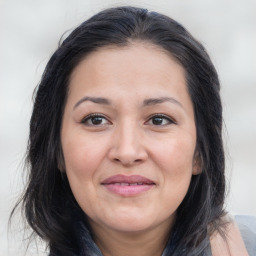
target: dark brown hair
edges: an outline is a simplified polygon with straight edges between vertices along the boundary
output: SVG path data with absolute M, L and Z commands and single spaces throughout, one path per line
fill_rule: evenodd
M 177 210 L 177 218 L 170 236 L 170 247 L 168 255 L 201 255 L 208 244 L 208 227 L 212 227 L 212 231 L 219 228 L 220 218 L 223 213 L 223 206 L 225 191 L 224 162 L 224 155 L 222 141 L 222 107 L 220 97 L 220 86 L 216 71 L 205 49 L 184 27 L 174 20 L 164 15 L 141 8 L 129 7 L 119 7 L 105 10 L 97 14 L 77 27 L 59 46 L 48 62 L 40 83 L 37 89 L 30 125 L 30 131 L 27 158 L 27 162 L 29 174 L 27 186 L 21 200 L 26 220 L 36 234 L 46 241 L 50 249 L 58 251 L 60 255 L 72 255 L 78 251 L 76 230 L 74 226 L 74 220 L 84 215 L 72 194 L 65 173 L 59 171 L 58 164 L 61 154 L 60 132 L 63 113 L 68 90 L 70 75 L 73 70 L 86 55 L 106 45 L 124 46 L 135 40 L 146 41 L 161 47 L 170 53 L 178 63 L 182 65 L 186 73 L 187 88 L 193 103 L 197 130 L 197 153 L 199 157 L 202 170 L 201 174 L 193 177 L 187 195 Z

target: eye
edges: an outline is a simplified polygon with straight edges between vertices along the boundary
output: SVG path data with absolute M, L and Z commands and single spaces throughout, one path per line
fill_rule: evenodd
M 110 123 L 106 117 L 100 114 L 91 114 L 87 116 L 81 121 L 81 123 L 86 125 L 89 126 L 100 126 L 108 124 L 110 124 Z
M 149 120 L 148 119 L 147 124 L 158 126 L 162 126 L 176 123 L 173 119 L 165 115 L 159 114 L 151 116 Z

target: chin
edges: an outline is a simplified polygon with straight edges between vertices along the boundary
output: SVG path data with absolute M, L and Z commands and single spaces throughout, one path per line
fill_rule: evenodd
M 119 221 L 112 224 L 110 224 L 110 228 L 116 231 L 121 232 L 125 232 L 129 233 L 140 232 L 146 231 L 152 228 L 152 223 L 146 223 L 142 221 L 141 222 L 137 221 L 132 221 L 131 220 L 124 222 L 125 221 L 119 222 Z
M 109 228 L 110 228 L 116 231 L 123 232 L 140 232 L 144 231 L 149 230 L 158 224 L 155 222 L 159 222 L 159 220 L 155 221 L 154 215 L 150 214 L 146 214 L 145 212 L 136 213 L 126 212 L 125 214 L 121 214 L 113 215 L 110 219 L 106 220 L 105 219 L 105 224 L 109 226 Z

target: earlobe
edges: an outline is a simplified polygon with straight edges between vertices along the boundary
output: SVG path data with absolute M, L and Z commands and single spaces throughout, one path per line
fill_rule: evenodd
M 202 173 L 202 169 L 203 163 L 201 155 L 198 151 L 197 149 L 194 155 L 193 163 L 192 174 L 194 175 L 198 175 Z
M 61 147 L 60 148 L 58 151 L 57 158 L 57 167 L 60 171 L 61 172 L 65 172 L 65 165 L 63 153 Z

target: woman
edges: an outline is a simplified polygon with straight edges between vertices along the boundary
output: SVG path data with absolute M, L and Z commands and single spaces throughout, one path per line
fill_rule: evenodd
M 222 141 L 222 107 L 219 93 L 220 87 L 217 73 L 203 46 L 190 35 L 180 24 L 166 16 L 143 9 L 131 7 L 120 7 L 102 11 L 77 27 L 60 45 L 49 61 L 37 90 L 30 126 L 30 134 L 27 159 L 30 169 L 29 180 L 22 201 L 27 221 L 37 235 L 48 243 L 51 256 L 68 255 L 199 255 L 247 255 L 245 246 L 235 222 L 227 218 L 223 209 L 225 191 L 224 156 Z

